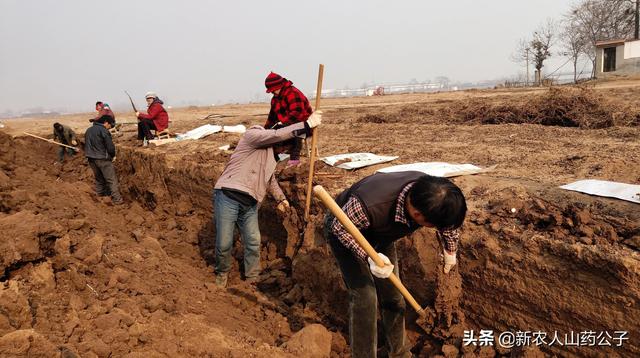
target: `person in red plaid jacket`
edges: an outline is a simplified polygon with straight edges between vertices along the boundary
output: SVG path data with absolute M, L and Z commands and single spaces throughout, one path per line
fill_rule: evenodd
M 270 112 L 267 121 L 264 126 L 267 130 L 279 124 L 285 126 L 306 121 L 313 112 L 306 96 L 298 89 L 294 86 L 292 82 L 274 72 L 270 72 L 265 80 L 266 92 L 273 93 Z M 291 152 L 288 165 L 293 166 L 299 164 L 300 151 L 302 146 L 302 140 L 297 137 L 295 146 Z

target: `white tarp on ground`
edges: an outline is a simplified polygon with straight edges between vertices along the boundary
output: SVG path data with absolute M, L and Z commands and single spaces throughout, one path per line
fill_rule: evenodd
M 191 130 L 185 133 L 177 135 L 178 140 L 192 139 L 196 140 L 218 132 L 222 131 L 222 126 L 216 125 L 208 124 L 201 126 Z
M 454 176 L 475 174 L 487 171 L 494 168 L 484 169 L 471 164 L 453 164 L 442 162 L 418 162 L 420 163 L 405 164 L 388 167 L 377 170 L 377 172 L 389 173 L 393 172 L 414 171 L 419 171 L 433 176 L 444 177 L 450 177 Z
M 242 124 L 231 126 L 223 126 L 217 125 L 207 124 L 191 130 L 185 133 L 179 134 L 174 138 L 153 140 L 149 142 L 156 145 L 163 145 L 169 143 L 185 140 L 197 140 L 205 137 L 212 134 L 220 132 L 237 133 L 242 134 L 246 131 L 246 127 Z
M 344 169 L 350 170 L 387 162 L 397 159 L 399 156 L 380 156 L 370 153 L 348 153 L 321 158 L 322 161 L 329 165 Z M 339 162 L 343 162 L 336 166 L 335 164 Z
M 559 187 L 568 190 L 580 192 L 593 195 L 616 198 L 636 203 L 640 203 L 640 185 L 636 185 L 609 181 L 597 180 L 589 179 L 591 180 L 581 180 Z
M 241 134 L 246 132 L 246 127 L 242 124 L 231 126 L 223 126 L 217 125 L 207 124 L 191 130 L 183 134 L 177 135 L 178 140 L 191 139 L 196 140 L 218 132 L 238 133 Z

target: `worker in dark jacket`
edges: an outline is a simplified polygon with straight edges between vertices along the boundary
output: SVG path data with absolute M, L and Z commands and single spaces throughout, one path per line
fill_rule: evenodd
M 69 127 L 65 125 L 58 123 L 54 123 L 53 128 L 53 139 L 63 144 L 71 146 L 75 146 L 78 144 L 76 139 L 76 135 L 74 131 Z M 76 154 L 76 150 L 66 147 L 60 146 L 58 154 L 58 160 L 61 164 L 64 160 L 65 152 L 70 156 Z
M 399 274 L 395 241 L 422 227 L 435 228 L 437 236 L 443 246 L 444 270 L 446 275 L 456 264 L 456 254 L 460 228 L 466 215 L 466 201 L 460 189 L 446 178 L 429 176 L 421 172 L 408 171 L 395 173 L 378 173 L 360 180 L 338 196 L 336 202 L 377 252 L 384 263 L 384 267 L 379 267 L 369 258 L 364 250 L 333 215 L 329 214 L 325 217 L 325 234 L 342 273 L 350 298 L 349 310 L 350 320 L 349 330 L 352 358 L 376 357 L 377 345 L 377 312 L 379 307 L 388 357 L 410 357 L 405 341 L 404 317 L 405 303 L 401 294 L 387 278 L 393 273 Z
M 271 106 L 267 121 L 263 127 L 269 129 L 278 123 L 284 126 L 306 121 L 312 113 L 312 110 L 308 100 L 302 92 L 294 86 L 292 82 L 271 71 L 265 80 L 266 92 L 274 94 L 271 100 Z M 297 138 L 294 148 L 291 151 L 288 166 L 294 166 L 299 164 L 300 152 L 302 148 L 302 139 Z
M 165 103 L 153 92 L 148 92 L 145 96 L 148 106 L 147 113 L 136 112 L 136 115 L 139 121 L 138 124 L 138 140 L 152 140 L 154 137 L 150 130 L 155 130 L 158 134 L 168 128 L 169 120 L 168 114 L 162 105 Z
M 113 164 L 116 156 L 115 148 L 109 130 L 114 123 L 112 117 L 105 115 L 93 122 L 93 125 L 85 131 L 85 155 L 92 170 L 93 170 L 96 182 L 96 191 L 99 196 L 111 196 L 113 205 L 119 205 L 124 202 L 119 191 L 118 182 Z

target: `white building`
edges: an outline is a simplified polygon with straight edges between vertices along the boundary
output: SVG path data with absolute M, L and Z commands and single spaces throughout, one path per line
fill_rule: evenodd
M 613 76 L 627 75 L 640 75 L 640 40 L 610 40 L 608 41 L 600 41 L 596 43 L 596 69 L 595 74 L 596 78 L 605 78 Z

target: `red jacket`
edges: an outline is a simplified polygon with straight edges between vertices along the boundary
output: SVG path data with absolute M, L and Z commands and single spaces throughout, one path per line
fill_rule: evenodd
M 157 132 L 160 132 L 168 128 L 169 117 L 167 112 L 163 107 L 161 101 L 156 99 L 152 104 L 148 107 L 147 114 L 141 113 L 138 118 L 141 119 L 149 119 L 153 121 L 155 127 Z
M 267 122 L 266 122 L 264 127 L 268 129 L 279 122 L 286 126 L 296 123 L 306 121 L 313 111 L 312 110 L 308 100 L 304 94 L 300 90 L 293 86 L 291 81 L 288 81 L 282 88 L 279 95 L 274 95 L 271 101 L 271 107 Z

